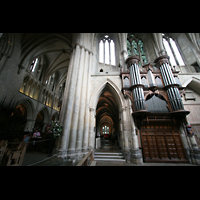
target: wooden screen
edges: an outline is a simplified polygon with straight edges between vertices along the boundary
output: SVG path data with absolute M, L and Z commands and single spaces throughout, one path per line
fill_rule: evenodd
M 171 127 L 166 125 L 161 125 L 161 127 L 158 125 L 153 124 L 155 125 L 152 126 L 151 124 L 148 128 L 144 126 L 141 129 L 141 134 L 143 153 L 144 162 L 188 162 L 187 159 L 183 145 L 181 139 L 180 132 L 175 127 Z

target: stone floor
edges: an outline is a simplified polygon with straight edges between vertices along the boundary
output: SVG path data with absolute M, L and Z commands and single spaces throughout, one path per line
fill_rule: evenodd
M 27 166 L 42 160 L 48 158 L 48 154 L 46 154 L 38 152 L 26 152 L 24 158 L 22 165 L 23 166 Z
M 49 157 L 48 154 L 37 152 L 36 152 L 29 151 L 25 153 L 24 159 L 22 165 L 23 166 L 28 166 L 34 164 L 34 166 L 72 166 L 75 165 L 71 162 L 73 161 L 62 163 L 61 164 L 59 159 L 59 162 L 56 156 L 52 158 Z M 199 165 L 192 164 L 186 163 L 188 164 L 182 163 L 152 163 L 134 164 L 125 162 L 117 161 L 118 162 L 110 161 L 97 161 L 96 166 L 197 166 Z M 102 147 L 99 149 L 95 151 L 97 152 L 118 152 L 120 151 L 119 147 L 113 144 L 109 141 L 105 141 L 102 143 Z

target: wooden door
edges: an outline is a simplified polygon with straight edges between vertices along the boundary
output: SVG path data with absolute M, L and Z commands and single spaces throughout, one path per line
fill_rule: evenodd
M 163 128 L 160 128 L 160 126 L 156 125 L 155 126 L 143 127 L 140 129 L 142 141 L 143 153 L 144 162 L 188 162 L 183 145 L 181 139 L 180 132 L 174 127 L 169 128 L 168 126 L 163 126 Z

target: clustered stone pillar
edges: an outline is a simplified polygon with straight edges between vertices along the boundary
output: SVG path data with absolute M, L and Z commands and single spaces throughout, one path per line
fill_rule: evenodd
M 163 78 L 164 84 L 166 89 L 170 104 L 172 108 L 172 111 L 183 110 L 184 110 L 184 108 L 180 94 L 178 88 L 178 84 L 176 84 L 175 80 L 172 73 L 171 69 L 169 65 L 169 56 L 165 55 L 159 57 L 154 61 L 156 64 L 158 68 L 159 66 L 161 73 L 161 74 Z
M 135 111 L 146 110 L 146 106 L 144 96 L 143 87 L 144 87 L 141 81 L 140 73 L 138 64 L 139 58 L 139 57 L 134 55 L 134 56 L 129 57 L 126 61 L 127 66 L 128 65 L 130 73 L 131 85 L 132 92 L 133 96 Z
M 89 88 L 90 65 L 91 67 L 92 54 L 89 50 L 77 43 L 74 49 L 73 48 L 72 56 L 70 60 L 69 69 L 69 76 L 67 77 L 66 84 L 68 87 L 65 88 L 62 110 L 61 115 L 61 122 L 63 125 L 63 131 L 62 138 L 60 142 L 60 151 L 67 151 L 68 154 L 72 154 L 76 152 L 81 152 L 83 149 L 86 150 L 88 149 L 88 141 L 89 133 L 88 135 L 89 127 Z

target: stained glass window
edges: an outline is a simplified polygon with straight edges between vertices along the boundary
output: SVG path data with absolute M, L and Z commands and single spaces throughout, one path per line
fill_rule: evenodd
M 135 40 L 133 40 L 132 43 L 133 53 L 134 55 L 138 55 L 139 57 L 138 46 Z
M 142 41 L 140 39 L 138 42 L 138 46 L 139 46 L 142 60 L 144 64 L 147 64 L 147 60 L 145 51 L 144 50 L 144 46 Z
M 102 129 L 102 133 L 105 134 L 109 134 L 109 127 L 107 126 L 103 126 Z
M 129 41 L 127 39 L 127 46 L 128 56 L 131 56 L 132 54 L 131 45 Z
M 140 39 L 133 34 L 128 34 L 127 43 L 127 48 L 128 56 L 136 55 L 140 58 L 139 65 L 143 65 L 148 63 L 146 55 L 144 48 L 144 45 L 141 39 Z

